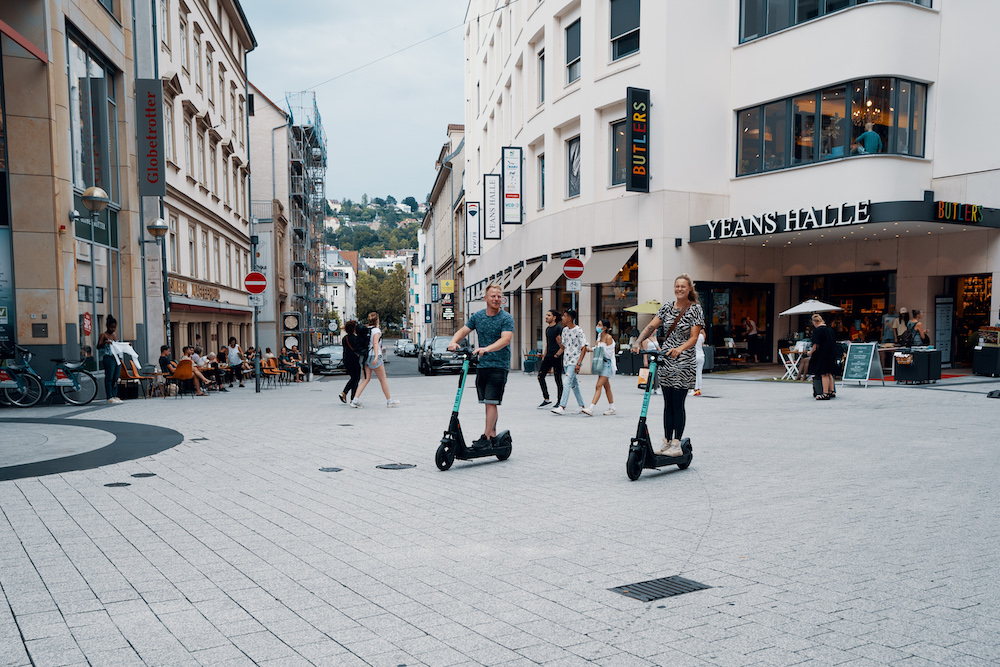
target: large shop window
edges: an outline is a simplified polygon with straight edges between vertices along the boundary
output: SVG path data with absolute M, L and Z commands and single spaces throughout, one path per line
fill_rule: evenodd
M 891 154 L 923 157 L 927 85 L 901 79 L 885 77 L 858 80 L 738 111 L 737 177 L 854 155 Z
M 742 0 L 740 18 L 741 34 L 740 41 L 747 42 L 798 24 L 851 7 L 886 0 Z M 932 0 L 890 0 L 896 2 L 906 2 L 927 7 L 932 7 Z
M 617 60 L 639 51 L 640 41 L 640 0 L 611 0 L 610 6 L 611 16 L 611 32 L 612 60 Z

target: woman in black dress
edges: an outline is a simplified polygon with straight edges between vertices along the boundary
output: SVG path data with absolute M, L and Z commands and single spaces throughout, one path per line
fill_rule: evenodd
M 808 354 L 810 358 L 808 374 L 820 376 L 822 380 L 823 393 L 816 396 L 816 400 L 828 400 L 835 397 L 834 374 L 837 370 L 836 361 L 836 350 L 834 333 L 819 314 L 812 314 L 812 321 L 814 328 L 812 340 L 812 346 Z
M 348 403 L 348 391 L 353 401 L 360 379 L 361 373 L 360 356 L 362 352 L 358 350 L 359 342 L 356 333 L 357 321 L 351 320 L 344 325 L 346 334 L 343 341 L 344 352 L 343 356 L 345 368 L 351 378 L 339 396 L 340 400 L 344 403 Z

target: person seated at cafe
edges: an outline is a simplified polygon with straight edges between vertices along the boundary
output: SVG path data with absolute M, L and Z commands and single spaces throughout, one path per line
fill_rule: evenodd
M 91 346 L 84 345 L 81 349 L 82 369 L 90 371 L 96 371 L 97 369 L 96 360 L 94 359 Z
M 205 377 L 210 379 L 216 391 L 223 392 L 229 392 L 223 385 L 225 381 L 225 374 L 218 363 L 216 354 L 210 352 L 206 357 L 200 357 L 201 363 L 196 363 L 197 367 Z
M 279 357 L 278 356 L 280 368 L 284 371 L 296 374 L 296 382 L 302 382 L 302 372 L 298 364 L 294 363 L 290 357 L 289 350 L 282 346 Z
M 293 345 L 289 353 L 289 359 L 298 369 L 298 374 L 299 378 L 304 377 L 305 365 L 299 352 L 297 345 Z M 302 381 L 301 379 L 296 381 Z
M 271 348 L 267 347 L 266 349 L 265 347 L 265 352 L 263 357 L 264 361 L 277 358 L 276 357 L 273 353 L 272 354 Z
M 202 367 L 204 363 L 203 351 L 200 345 L 195 345 L 192 352 L 191 357 L 193 362 L 196 367 Z
M 176 368 L 176 363 L 172 361 L 170 354 L 170 347 L 166 345 L 162 345 L 160 349 L 160 355 L 158 362 L 160 367 L 161 373 L 168 375 L 172 374 Z
M 202 387 L 208 387 L 211 383 L 194 363 L 192 356 L 194 353 L 194 346 L 189 345 L 182 348 L 182 360 L 188 360 L 192 361 L 193 381 L 196 393 L 196 396 L 204 396 L 208 395 L 202 389 Z

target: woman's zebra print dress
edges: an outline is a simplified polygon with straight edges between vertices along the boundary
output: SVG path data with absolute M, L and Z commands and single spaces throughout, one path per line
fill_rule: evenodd
M 694 346 L 683 351 L 676 359 L 667 357 L 656 371 L 661 386 L 679 389 L 694 389 L 696 379 L 696 354 Z M 704 326 L 703 310 L 699 303 L 692 303 L 684 313 L 661 347 L 664 351 L 683 345 L 690 337 L 693 326 Z M 657 314 L 665 330 L 669 329 L 680 313 L 672 302 L 661 307 Z

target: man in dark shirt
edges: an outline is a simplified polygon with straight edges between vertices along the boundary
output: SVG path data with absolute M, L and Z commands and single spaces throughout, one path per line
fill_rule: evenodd
M 538 407 L 542 409 L 551 405 L 547 384 L 545 377 L 552 368 L 557 389 L 557 404 L 561 401 L 563 386 L 562 378 L 563 372 L 563 354 L 564 350 L 561 340 L 562 327 L 559 323 L 562 318 L 561 313 L 553 309 L 548 311 L 545 316 L 546 327 L 545 332 L 545 350 L 538 374 L 538 378 L 544 399 Z
M 170 355 L 170 349 L 168 345 L 163 345 L 160 350 L 159 365 L 162 373 L 167 374 L 172 374 L 176 368 L 176 363 L 171 360 Z

